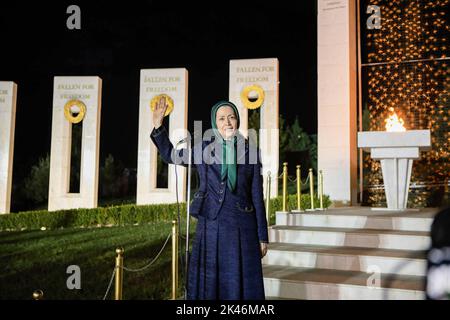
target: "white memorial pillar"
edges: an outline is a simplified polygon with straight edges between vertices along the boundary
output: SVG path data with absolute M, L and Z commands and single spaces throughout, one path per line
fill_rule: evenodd
M 345 205 L 356 204 L 357 186 L 357 147 L 356 143 L 357 127 L 357 76 L 356 21 L 356 0 L 318 0 L 318 142 L 318 169 L 323 170 L 324 174 L 323 191 L 330 196 L 331 200 Z
M 159 95 L 164 94 L 168 96 L 173 104 L 173 109 L 169 116 L 169 136 L 175 148 L 178 141 L 186 137 L 187 125 L 188 71 L 183 68 L 172 68 L 168 69 L 141 69 L 140 88 L 139 125 L 138 158 L 137 171 L 137 194 L 136 201 L 138 205 L 158 203 L 176 203 L 176 186 L 175 165 L 169 164 L 168 173 L 168 188 L 157 188 L 157 157 L 158 151 L 150 138 L 150 134 L 154 127 L 151 108 L 151 102 L 159 99 Z M 179 201 L 186 201 L 186 168 L 180 165 L 176 167 L 178 180 L 178 197 Z M 186 147 L 186 143 L 178 147 Z
M 17 85 L 13 82 L 8 82 L 0 81 L 0 214 L 6 213 L 10 213 L 11 190 L 12 184 L 12 173 L 13 163 L 14 143 L 15 123 L 17 92 Z
M 240 131 L 244 136 L 248 136 L 248 108 L 253 109 L 260 108 L 260 136 L 259 147 L 261 150 L 261 155 L 263 167 L 264 189 L 264 194 L 266 194 L 267 177 L 269 170 L 271 174 L 271 198 L 278 196 L 278 184 L 279 148 L 279 68 L 278 59 L 274 58 L 266 59 L 254 59 L 230 60 L 229 96 L 229 100 L 237 106 L 240 114 Z
M 54 84 L 52 130 L 50 165 L 49 198 L 48 211 L 76 208 L 97 208 L 98 194 L 99 150 L 101 107 L 101 95 L 102 81 L 99 77 L 93 76 L 91 77 L 54 77 Z M 82 121 L 82 129 L 80 181 L 80 193 L 69 193 L 70 183 L 72 124 Z

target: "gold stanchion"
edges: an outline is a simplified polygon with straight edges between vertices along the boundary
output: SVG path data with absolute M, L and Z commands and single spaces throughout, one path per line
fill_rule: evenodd
M 176 300 L 177 296 L 178 276 L 178 230 L 177 221 L 173 219 L 172 224 L 172 300 Z
M 313 211 L 315 210 L 314 203 L 314 183 L 313 179 L 314 179 L 313 173 L 313 169 L 311 168 L 310 167 L 309 172 L 310 188 L 310 192 L 311 206 L 310 210 Z
M 123 277 L 123 257 L 124 249 L 122 248 L 117 248 L 116 251 L 117 256 L 116 257 L 116 262 L 115 283 L 115 300 L 122 300 Z
M 269 228 L 270 224 L 270 192 L 271 178 L 271 174 L 269 170 L 268 173 L 267 177 L 266 194 L 266 213 L 267 225 Z
M 319 170 L 319 178 L 318 176 L 319 184 L 318 190 L 320 202 L 320 210 L 324 210 L 323 205 L 323 175 L 322 170 Z
M 43 296 L 44 294 L 42 290 L 37 290 L 33 292 L 32 296 L 33 300 L 43 300 Z
M 287 184 L 288 174 L 288 170 L 287 166 L 288 164 L 289 163 L 285 162 L 283 164 L 283 195 L 282 210 L 283 212 L 287 212 Z
M 302 166 L 298 165 L 296 167 L 297 186 L 297 211 L 302 211 L 301 206 L 301 167 Z

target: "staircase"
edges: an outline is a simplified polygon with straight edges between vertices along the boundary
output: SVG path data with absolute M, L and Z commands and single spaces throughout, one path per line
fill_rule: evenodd
M 267 299 L 404 299 L 425 299 L 426 252 L 430 244 L 429 231 L 433 218 L 437 211 L 432 209 L 399 212 L 385 211 L 373 211 L 366 207 L 353 207 L 297 213 L 276 212 L 276 225 L 269 227 L 269 250 L 263 261 L 264 284 Z

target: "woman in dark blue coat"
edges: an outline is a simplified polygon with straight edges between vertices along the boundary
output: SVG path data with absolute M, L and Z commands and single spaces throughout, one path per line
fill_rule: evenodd
M 190 214 L 198 219 L 196 233 L 190 257 L 187 290 L 187 299 L 265 299 L 261 260 L 267 251 L 268 236 L 262 184 L 261 163 L 256 149 L 239 132 L 239 114 L 235 105 L 227 101 L 223 101 L 216 104 L 211 111 L 211 120 L 213 133 L 210 140 L 194 146 L 191 159 L 197 167 L 200 179 L 199 191 L 195 194 L 190 209 Z M 165 162 L 186 165 L 188 161 L 184 157 L 187 153 L 187 149 L 175 150 L 162 123 L 167 106 L 163 97 L 159 102 L 153 114 L 153 122 L 155 126 L 150 136 Z

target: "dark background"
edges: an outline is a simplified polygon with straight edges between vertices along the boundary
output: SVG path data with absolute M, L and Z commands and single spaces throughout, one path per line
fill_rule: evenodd
M 14 179 L 27 174 L 32 164 L 50 151 L 53 85 L 53 76 L 99 76 L 103 80 L 101 121 L 100 164 L 108 154 L 112 154 L 127 167 L 136 168 L 137 162 L 139 90 L 140 69 L 184 67 L 189 70 L 189 130 L 193 129 L 193 120 L 205 120 L 204 129 L 209 126 L 209 110 L 216 101 L 228 98 L 229 59 L 278 58 L 280 69 L 280 90 L 279 111 L 290 124 L 298 116 L 302 128 L 309 134 L 317 133 L 317 90 L 316 85 L 317 61 L 316 0 L 292 2 L 226 2 L 212 6 L 209 2 L 130 1 L 122 2 L 102 1 L 80 2 L 43 2 L 25 3 L 17 1 L 0 4 L 0 81 L 16 81 L 18 88 L 15 140 Z M 81 7 L 81 30 L 69 30 L 66 26 L 67 6 L 75 4 Z

